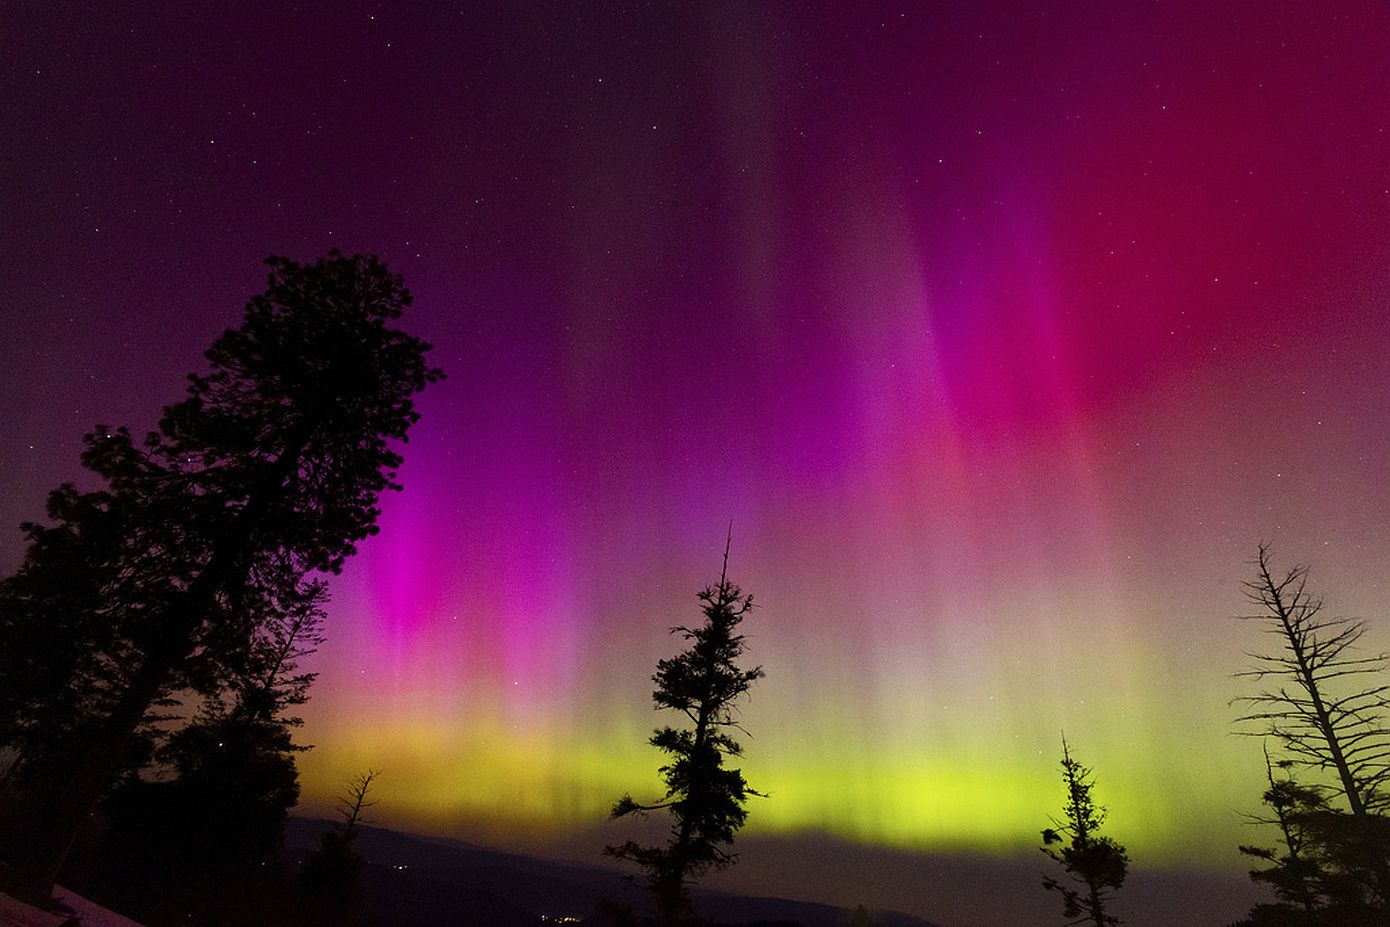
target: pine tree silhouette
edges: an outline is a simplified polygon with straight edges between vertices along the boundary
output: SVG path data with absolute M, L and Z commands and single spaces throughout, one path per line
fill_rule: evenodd
M 706 622 L 697 628 L 673 627 L 691 645 L 676 657 L 658 661 L 653 698 L 656 707 L 682 713 L 690 724 L 685 729 L 668 726 L 656 730 L 648 741 L 671 758 L 660 770 L 667 786 L 663 801 L 643 805 L 625 794 L 612 809 L 612 818 L 663 810 L 671 815 L 670 837 L 664 846 L 644 847 L 633 841 L 605 848 L 606 854 L 635 863 L 645 871 L 655 896 L 661 923 L 670 927 L 694 922 L 688 899 L 688 885 L 708 870 L 726 867 L 737 860 L 727 848 L 745 821 L 747 796 L 759 794 L 747 785 L 740 770 L 724 766 L 725 758 L 741 756 L 741 747 L 729 732 L 738 726 L 734 716 L 736 703 L 763 674 L 761 667 L 745 670 L 736 663 L 745 651 L 745 638 L 736 631 L 754 602 L 727 578 L 728 545 L 719 582 L 698 594 Z

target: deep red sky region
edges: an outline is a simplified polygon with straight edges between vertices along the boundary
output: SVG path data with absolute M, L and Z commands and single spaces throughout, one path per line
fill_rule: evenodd
M 1119 912 L 1133 925 L 1228 923 L 1258 897 L 1235 846 L 1264 839 L 1241 815 L 1257 812 L 1264 768 L 1258 740 L 1233 735 L 1244 650 L 1256 647 L 1240 586 L 1263 539 L 1281 567 L 1306 562 L 1331 611 L 1369 619 L 1371 646 L 1390 645 L 1386 568 L 1390 556 L 1390 7 L 1372 2 L 390 4 L 349 1 L 306 4 L 8 4 L 0 62 L 0 571 L 20 562 L 20 520 L 41 517 L 45 491 L 80 473 L 80 435 L 98 423 L 147 428 L 263 280 L 267 254 L 310 260 L 331 248 L 381 255 L 416 294 L 404 326 L 430 341 L 449 379 L 427 391 L 382 528 L 338 578 L 303 739 L 303 808 L 321 814 L 348 776 L 381 766 L 380 824 L 594 862 L 627 825 L 604 821 L 614 797 L 657 789 L 649 676 L 712 579 L 732 523 L 731 577 L 755 595 L 748 656 L 767 670 L 743 708 L 748 780 L 772 796 L 752 803 L 740 864 L 714 884 L 743 891 L 899 908 L 953 927 L 1055 923 L 1055 900 L 1041 893 L 1037 833 L 1060 808 L 1060 731 L 1097 775 L 1097 794 L 1135 865 Z

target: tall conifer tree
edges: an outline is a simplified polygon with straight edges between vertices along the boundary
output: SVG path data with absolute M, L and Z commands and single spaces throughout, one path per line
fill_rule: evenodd
M 724 766 L 725 758 L 741 756 L 742 748 L 729 732 L 738 725 L 734 715 L 737 701 L 763 673 L 760 666 L 746 671 L 737 664 L 745 649 L 745 637 L 737 632 L 742 619 L 753 606 L 752 597 L 727 580 L 728 546 L 720 581 L 699 594 L 706 622 L 697 628 L 673 627 L 691 646 L 673 658 L 660 660 L 653 678 L 655 708 L 680 712 L 690 724 L 683 728 L 668 726 L 656 730 L 648 741 L 671 758 L 660 770 L 667 788 L 663 801 L 642 805 L 626 794 L 613 806 L 613 818 L 665 809 L 672 816 L 669 837 L 664 846 L 644 847 L 632 841 L 605 849 L 606 854 L 635 863 L 645 871 L 655 895 L 661 923 L 670 927 L 693 922 L 688 896 L 688 884 L 710 869 L 730 866 L 737 857 L 727 849 L 746 819 L 746 797 L 758 794 L 747 785 L 740 770 Z
M 1071 757 L 1068 744 L 1063 737 L 1062 774 L 1067 793 L 1062 818 L 1053 820 L 1054 826 L 1042 830 L 1043 853 L 1060 864 L 1069 876 L 1066 882 L 1047 876 L 1043 883 L 1046 890 L 1059 892 L 1063 899 L 1063 912 L 1070 925 L 1087 924 L 1100 927 L 1122 923 L 1111 911 L 1114 891 L 1121 886 L 1127 874 L 1128 858 L 1124 847 L 1099 831 L 1106 817 L 1105 809 L 1095 804 L 1091 794 L 1094 784 L 1091 770 Z

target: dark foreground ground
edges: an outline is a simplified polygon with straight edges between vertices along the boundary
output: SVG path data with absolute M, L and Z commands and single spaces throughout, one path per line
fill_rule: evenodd
M 1057 896 L 1041 891 L 1041 876 L 1048 862 L 1040 857 L 993 858 L 956 854 L 932 855 L 856 845 L 826 837 L 804 836 L 795 839 L 755 837 L 740 841 L 740 865 L 704 881 L 692 897 L 700 914 L 723 927 L 1055 927 L 1063 921 Z M 650 911 L 650 897 L 640 879 L 635 883 L 613 867 L 587 861 L 600 858 L 593 833 L 581 845 L 544 846 L 547 859 L 496 850 L 463 841 L 410 835 L 364 826 L 355 845 L 367 861 L 364 927 L 536 927 L 570 923 L 607 927 L 621 923 L 604 912 L 625 906 L 640 915 Z M 1263 893 L 1239 873 L 1133 870 L 1117 900 L 1116 911 L 1130 927 L 1222 927 L 1240 918 Z M 69 884 L 91 898 L 104 899 L 114 909 L 130 915 L 180 889 L 163 879 L 150 897 L 125 891 L 130 886 L 84 882 L 78 866 Z M 285 862 L 295 868 L 330 826 L 325 820 L 292 819 L 288 828 Z M 251 902 L 257 924 L 273 927 L 280 896 L 250 888 L 250 894 L 229 896 L 228 903 Z M 52 927 L 52 918 L 31 922 L 0 906 L 0 926 Z M 113 915 L 110 923 L 129 924 Z M 90 927 L 107 924 L 97 917 Z
M 369 863 L 366 897 L 370 927 L 436 927 L 441 924 L 474 927 L 532 927 L 567 922 L 564 918 L 578 918 L 585 924 L 605 923 L 598 915 L 603 899 L 644 911 L 649 903 L 642 884 L 633 884 L 611 869 L 548 861 L 496 851 L 457 841 L 427 839 L 365 826 L 359 835 L 357 847 Z M 701 914 L 722 924 L 791 927 L 849 927 L 857 912 L 830 905 L 696 890 L 695 903 Z M 328 823 L 295 818 L 291 821 L 286 850 L 293 856 L 313 846 Z M 931 922 L 897 912 L 874 910 L 858 914 L 874 927 L 939 927 Z
M 845 927 L 859 903 L 869 905 L 870 923 L 882 927 L 1054 927 L 1064 921 L 1059 900 L 1041 889 L 1042 874 L 1051 864 L 1038 853 L 1005 858 L 964 855 L 931 855 L 851 844 L 833 838 L 744 836 L 740 838 L 738 866 L 704 882 L 719 891 L 696 891 L 699 911 L 726 924 L 800 924 L 804 927 Z M 549 924 L 557 917 L 590 915 L 603 897 L 644 909 L 647 892 L 597 862 L 603 836 L 587 835 L 580 844 L 556 849 L 560 858 L 597 861 L 593 865 L 557 862 L 502 852 L 462 842 L 413 836 L 367 827 L 360 846 L 371 862 L 369 892 L 374 925 L 401 927 L 414 924 Z M 1195 868 L 1161 870 L 1133 869 L 1118 899 L 1117 912 L 1129 927 L 1222 927 L 1242 917 L 1255 901 L 1269 899 L 1240 872 L 1214 873 Z M 297 819 L 290 823 L 290 853 L 312 846 L 327 823 Z

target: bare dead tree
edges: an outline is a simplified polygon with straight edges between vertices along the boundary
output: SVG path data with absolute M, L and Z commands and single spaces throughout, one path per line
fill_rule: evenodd
M 1262 624 L 1262 630 L 1278 643 L 1270 653 L 1246 651 L 1253 665 L 1236 676 L 1253 680 L 1262 686 L 1259 693 L 1234 700 L 1248 710 L 1237 720 L 1248 727 L 1240 733 L 1271 738 L 1280 745 L 1291 764 L 1328 777 L 1331 797 L 1342 796 L 1361 836 L 1355 855 L 1370 873 L 1386 923 L 1390 923 L 1390 880 L 1383 838 L 1385 811 L 1390 802 L 1385 786 L 1390 775 L 1390 707 L 1384 673 L 1390 663 L 1390 654 L 1360 655 L 1357 646 L 1367 630 L 1363 621 L 1323 616 L 1323 600 L 1307 589 L 1308 568 L 1299 564 L 1278 575 L 1271 566 L 1269 546 L 1261 543 L 1255 562 L 1256 578 L 1245 584 L 1248 600 L 1260 610 L 1240 618 Z
M 321 835 L 320 845 L 308 856 L 300 876 L 308 923 L 325 927 L 351 927 L 361 922 L 361 912 L 366 862 L 353 846 L 359 829 L 362 824 L 365 811 L 378 802 L 368 797 L 372 784 L 380 775 L 379 770 L 369 769 L 348 782 L 345 792 L 338 799 L 338 813 L 343 821 Z
M 359 775 L 348 783 L 347 792 L 338 799 L 338 811 L 344 822 L 344 835 L 350 841 L 355 835 L 358 827 L 363 821 L 364 811 L 377 804 L 377 800 L 367 798 L 371 785 L 380 775 L 380 770 L 369 769 L 364 773 Z

